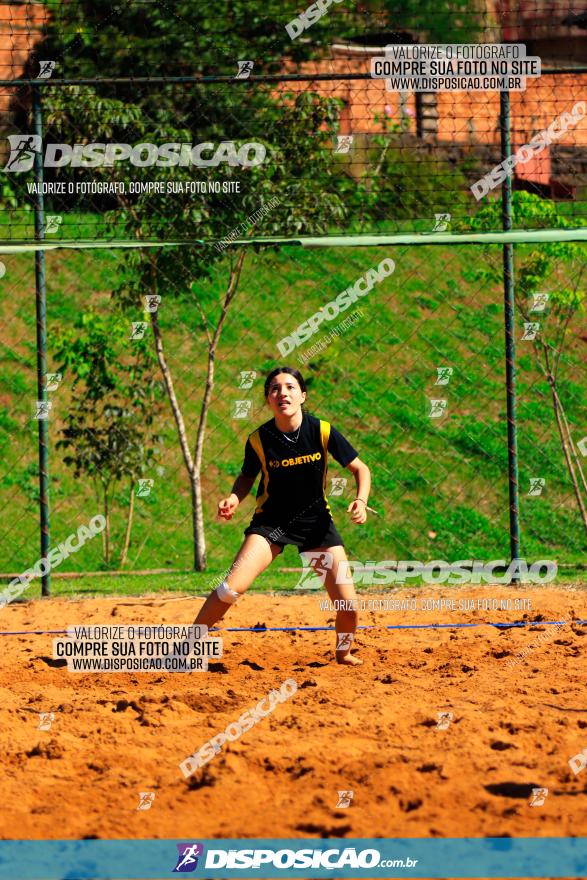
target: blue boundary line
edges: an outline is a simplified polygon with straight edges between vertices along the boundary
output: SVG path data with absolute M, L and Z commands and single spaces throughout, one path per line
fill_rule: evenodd
M 503 623 L 482 621 L 477 623 L 446 623 L 383 625 L 359 625 L 356 629 L 418 629 L 441 628 L 467 628 L 487 625 L 499 628 L 505 628 L 541 625 L 553 625 L 568 624 L 587 625 L 587 620 L 573 620 L 569 621 L 521 621 Z M 334 630 L 334 626 L 316 627 L 259 627 L 255 628 L 243 627 L 224 628 L 216 631 L 237 632 L 243 632 L 247 631 L 256 632 L 283 631 L 311 631 Z
M 383 625 L 360 625 L 356 629 L 411 629 L 470 628 L 487 625 L 499 628 L 507 628 L 544 625 L 562 625 L 560 624 L 587 626 L 587 620 L 561 621 L 530 621 L 496 622 L 483 621 L 474 623 L 446 623 Z M 336 629 L 332 626 L 295 626 L 293 627 L 231 627 L 210 630 L 210 632 L 284 632 L 307 631 L 331 631 Z M 68 630 L 50 631 L 38 631 L 0 631 L 0 636 L 19 635 L 50 635 L 67 634 Z M 164 624 L 141 624 L 141 626 L 188 626 L 188 624 L 166 623 Z M 78 624 L 79 628 L 96 626 L 98 624 Z M 137 626 L 140 624 L 123 624 L 127 626 Z

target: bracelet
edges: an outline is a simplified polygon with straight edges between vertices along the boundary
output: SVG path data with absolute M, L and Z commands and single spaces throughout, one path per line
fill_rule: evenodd
M 357 501 L 357 500 L 362 502 L 363 504 L 364 502 L 367 507 L 367 501 L 364 500 L 359 498 L 356 498 L 355 501 Z

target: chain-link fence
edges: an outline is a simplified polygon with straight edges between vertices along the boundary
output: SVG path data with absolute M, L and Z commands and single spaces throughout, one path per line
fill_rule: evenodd
M 139 57 L 111 35 L 112 19 L 97 23 L 86 3 L 46 8 L 22 26 L 30 32 L 45 19 L 45 39 L 4 77 L 3 234 L 1 409 L 2 572 L 19 573 L 39 559 L 39 507 L 42 511 L 42 556 L 100 513 L 109 521 L 102 536 L 62 555 L 61 571 L 226 568 L 243 531 L 215 521 L 216 506 L 240 471 L 245 437 L 269 416 L 262 394 L 264 375 L 281 363 L 299 368 L 309 384 L 308 408 L 344 432 L 372 470 L 374 514 L 360 533 L 343 521 L 355 488 L 349 474 L 331 467 L 327 489 L 335 519 L 353 558 L 375 560 L 551 559 L 570 564 L 584 559 L 587 527 L 587 398 L 585 383 L 584 267 L 587 122 L 582 97 L 587 76 L 573 49 L 573 23 L 546 26 L 538 11 L 527 54 L 542 57 L 542 76 L 528 78 L 525 91 L 394 91 L 370 69 L 387 45 L 423 44 L 432 31 L 417 15 L 390 33 L 380 26 L 382 12 L 326 13 L 340 30 L 340 42 L 318 22 L 315 51 L 291 38 L 289 55 L 267 28 L 265 59 L 243 55 L 244 19 L 239 38 L 214 67 L 208 31 L 194 32 L 181 15 L 131 2 L 118 14 L 143 15 L 151 28 L 177 28 L 206 58 L 196 77 L 183 55 L 158 77 L 150 39 L 133 18 L 146 47 Z M 463 34 L 439 18 L 428 42 L 522 43 L 521 25 L 497 10 L 462 22 Z M 111 45 L 109 77 L 93 75 Z M 248 501 L 237 525 L 245 527 L 253 507 Z M 269 5 L 267 19 L 287 14 Z M 515 246 L 502 232 L 520 233 Z M 368 21 L 370 32 L 353 37 Z

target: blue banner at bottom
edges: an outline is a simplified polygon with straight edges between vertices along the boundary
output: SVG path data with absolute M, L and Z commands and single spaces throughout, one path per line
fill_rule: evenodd
M 303 880 L 327 877 L 346 878 L 552 878 L 587 878 L 587 838 L 566 838 L 370 839 L 258 839 L 176 840 L 0 841 L 0 880 L 122 880 L 170 878 L 189 874 L 195 878 L 299 878 Z

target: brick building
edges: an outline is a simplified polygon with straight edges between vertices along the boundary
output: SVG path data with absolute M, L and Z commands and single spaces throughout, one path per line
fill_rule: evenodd
M 39 2 L 16 2 L 0 2 L 0 79 L 13 79 L 23 76 L 32 52 L 40 39 L 42 26 L 47 16 L 47 7 Z M 13 126 L 17 98 L 16 89 L 10 87 L 0 86 L 0 123 L 3 134 Z
M 398 122 L 403 130 L 424 141 L 455 149 L 457 153 L 476 148 L 491 161 L 497 157 L 500 143 L 499 114 L 500 100 L 498 92 L 443 92 L 423 94 L 388 92 L 383 79 L 284 84 L 288 91 L 311 89 L 323 95 L 341 98 L 340 134 L 372 135 L 382 131 L 384 116 Z M 543 67 L 571 68 L 587 64 L 587 14 L 580 15 L 580 7 L 565 0 L 507 0 L 487 9 L 487 21 L 492 22 L 483 35 L 483 42 L 521 42 L 526 44 L 527 54 L 540 56 Z M 571 72 L 528 80 L 526 91 L 510 93 L 513 150 L 529 142 L 534 134 L 547 127 L 564 111 L 569 111 L 579 100 L 587 100 L 587 74 Z M 546 193 L 569 194 L 578 173 L 587 173 L 587 122 L 587 117 L 570 129 L 553 145 L 516 170 L 516 176 L 543 185 Z M 371 57 L 384 55 L 383 48 L 391 39 L 380 38 L 368 45 L 369 39 L 367 35 L 354 45 L 332 45 L 328 58 L 303 64 L 299 72 L 320 74 L 341 71 L 357 74 L 369 73 Z M 406 41 L 418 41 L 418 34 L 406 34 Z

